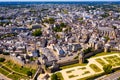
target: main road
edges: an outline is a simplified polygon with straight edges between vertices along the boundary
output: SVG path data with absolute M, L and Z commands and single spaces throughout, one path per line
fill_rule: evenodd
M 120 71 L 113 73 L 109 75 L 102 79 L 103 80 L 118 80 L 118 79 L 120 76 Z
M 118 79 L 120 76 L 120 71 L 119 71 L 112 73 L 108 75 L 105 75 L 94 80 L 118 80 Z

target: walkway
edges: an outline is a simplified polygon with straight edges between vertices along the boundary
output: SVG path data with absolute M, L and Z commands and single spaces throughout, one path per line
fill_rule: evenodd
M 0 73 L 0 80 L 3 80 L 1 79 L 6 80 L 13 80 L 8 78 L 7 77 Z

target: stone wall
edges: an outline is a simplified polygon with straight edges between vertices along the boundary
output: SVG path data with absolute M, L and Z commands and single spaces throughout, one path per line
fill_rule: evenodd
M 8 62 L 9 60 L 15 62 L 13 63 L 17 64 L 21 66 L 24 66 L 28 68 L 37 69 L 38 67 L 38 66 L 36 63 L 32 63 L 28 64 L 29 63 L 25 64 L 20 60 L 13 56 L 8 55 L 4 55 L 0 54 L 0 57 L 2 57 L 6 59 Z

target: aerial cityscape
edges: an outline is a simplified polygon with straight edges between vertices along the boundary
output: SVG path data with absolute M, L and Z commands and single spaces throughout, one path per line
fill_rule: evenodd
M 63 0 L 59 1 L 51 0 L 53 1 L 38 1 L 40 0 L 35 1 L 31 0 L 32 1 L 23 1 L 21 0 L 17 2 L 16 0 L 8 1 L 9 0 L 0 1 L 0 80 L 120 80 L 120 0 L 112 1 L 99 1 L 94 0 L 94 1 L 90 0 L 86 1 L 82 0 L 70 1 Z

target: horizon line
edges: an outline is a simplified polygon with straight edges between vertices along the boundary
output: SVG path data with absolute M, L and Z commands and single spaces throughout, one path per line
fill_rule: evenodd
M 89 1 L 26 1 L 28 0 L 24 1 L 18 1 L 20 0 L 16 1 L 0 1 L 1 2 L 120 2 L 120 0 L 119 1 L 115 0 L 111 0 L 111 1 L 108 0 L 104 1 L 100 0 L 96 1 L 97 0 Z

